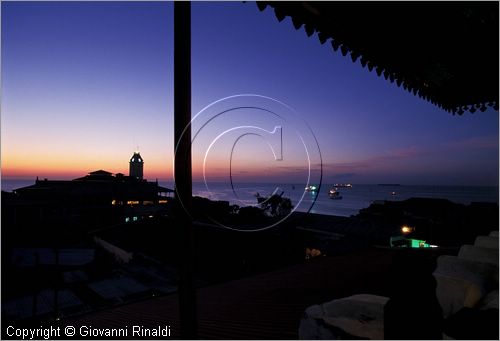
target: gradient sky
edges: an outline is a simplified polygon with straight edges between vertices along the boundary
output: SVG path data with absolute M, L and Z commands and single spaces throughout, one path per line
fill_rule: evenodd
M 36 178 L 65 179 L 77 177 L 98 169 L 128 173 L 128 161 L 137 145 L 145 161 L 145 178 L 170 180 L 172 176 L 173 144 L 173 3 L 164 2 L 4 2 L 1 9 L 2 38 L 1 165 L 3 178 Z M 323 160 L 323 177 L 326 182 L 383 183 L 454 185 L 498 185 L 499 117 L 497 111 L 453 116 L 377 76 L 333 50 L 329 44 L 321 45 L 316 36 L 308 38 L 304 30 L 295 31 L 289 18 L 279 23 L 270 9 L 261 13 L 253 2 L 215 3 L 192 3 L 192 99 L 193 115 L 214 101 L 237 94 L 258 94 L 279 100 L 292 108 L 310 126 L 319 144 Z M 262 139 L 248 135 L 237 145 L 234 165 L 238 181 L 302 181 L 304 173 L 304 155 L 290 142 L 284 145 L 284 161 L 277 163 Z M 212 149 L 207 167 L 212 167 L 214 178 L 227 176 L 227 152 Z M 243 125 L 260 122 L 256 114 L 244 112 L 231 123 Z M 201 154 L 195 151 L 194 170 L 195 180 L 200 178 L 202 166 Z M 262 118 L 262 125 L 270 130 L 280 122 Z M 215 134 L 223 127 L 222 123 L 204 133 Z M 230 146 L 221 140 L 221 147 Z

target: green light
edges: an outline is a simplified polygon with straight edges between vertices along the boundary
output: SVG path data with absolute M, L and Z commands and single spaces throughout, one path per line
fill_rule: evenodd
M 410 240 L 412 249 L 413 248 L 429 248 L 430 246 L 429 244 L 425 243 L 425 240 L 411 239 Z

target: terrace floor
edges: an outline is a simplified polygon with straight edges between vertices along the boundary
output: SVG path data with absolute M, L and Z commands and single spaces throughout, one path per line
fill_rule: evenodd
M 207 339 L 297 339 L 300 320 L 304 311 L 308 306 L 355 294 L 364 293 L 387 295 L 389 274 L 396 251 L 374 248 L 333 257 L 319 257 L 303 263 L 251 277 L 197 289 L 198 306 L 199 338 Z M 140 325 L 151 328 L 167 325 L 171 326 L 171 338 L 180 338 L 179 327 L 178 298 L 177 293 L 168 296 L 160 297 L 108 309 L 61 321 L 61 325 L 90 325 L 95 328 L 123 328 L 127 326 Z

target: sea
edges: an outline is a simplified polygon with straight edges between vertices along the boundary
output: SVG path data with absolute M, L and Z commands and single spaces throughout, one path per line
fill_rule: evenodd
M 328 192 L 334 184 L 321 184 L 317 192 L 306 192 L 304 184 L 298 184 L 284 183 L 280 184 L 264 183 L 233 183 L 217 182 L 213 183 L 193 182 L 193 195 L 207 198 L 213 200 L 223 200 L 239 206 L 257 206 L 257 195 L 265 197 L 275 193 L 291 199 L 295 211 L 347 217 L 358 214 L 360 209 L 366 208 L 375 201 L 399 201 L 411 198 L 434 198 L 447 199 L 455 203 L 468 204 L 472 202 L 491 202 L 499 204 L 499 186 L 437 186 L 403 185 L 353 184 L 351 188 L 343 187 L 337 188 L 343 199 L 331 200 Z M 15 179 L 1 179 L 1 191 L 11 191 L 15 189 L 33 184 L 35 180 Z M 159 185 L 174 189 L 172 182 L 164 181 L 159 181 Z

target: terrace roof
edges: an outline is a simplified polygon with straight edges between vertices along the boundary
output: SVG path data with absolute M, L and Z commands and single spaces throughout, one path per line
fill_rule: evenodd
M 261 11 L 271 7 L 280 22 L 289 16 L 296 30 L 303 29 L 308 36 L 316 34 L 321 44 L 330 43 L 333 49 L 345 56 L 349 55 L 353 62 L 359 61 L 362 66 L 391 82 L 449 112 L 461 114 L 465 112 L 485 111 L 488 105 L 498 110 L 499 76 L 499 2 L 374 2 L 289 2 L 257 1 L 257 5 Z

